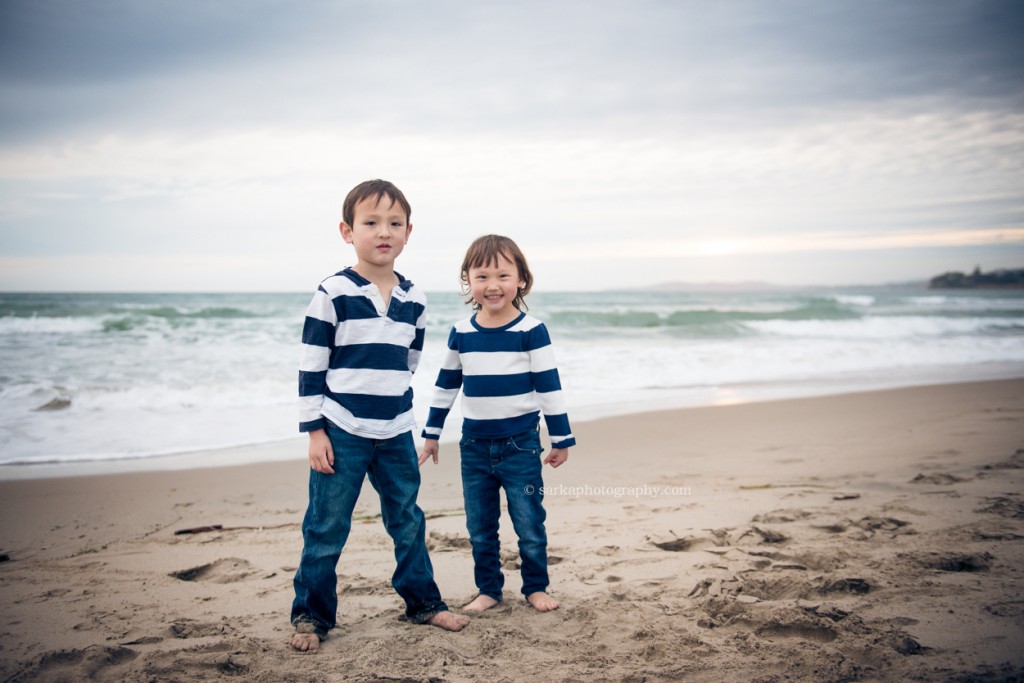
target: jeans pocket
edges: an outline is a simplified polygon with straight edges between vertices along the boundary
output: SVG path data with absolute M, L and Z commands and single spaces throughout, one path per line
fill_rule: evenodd
M 508 440 L 513 449 L 521 453 L 528 453 L 539 457 L 541 450 L 539 436 L 536 432 L 531 432 L 524 435 L 519 435 Z

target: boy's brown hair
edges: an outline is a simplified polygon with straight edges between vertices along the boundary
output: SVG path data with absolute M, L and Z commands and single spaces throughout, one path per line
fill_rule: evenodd
M 383 196 L 387 196 L 393 203 L 397 202 L 405 212 L 407 224 L 411 221 L 411 207 L 404 195 L 395 185 L 388 181 L 379 179 L 373 179 L 359 184 L 348 193 L 343 206 L 343 221 L 351 227 L 354 220 L 354 211 L 357 204 L 361 201 L 373 197 L 378 203 Z
M 525 303 L 525 296 L 530 292 L 533 282 L 533 277 L 523 253 L 512 239 L 498 235 L 486 235 L 475 239 L 467 251 L 461 267 L 460 276 L 462 293 L 468 297 L 466 303 L 472 304 L 473 310 L 480 310 L 481 306 L 472 299 L 469 275 L 470 268 L 490 267 L 497 264 L 499 256 L 503 257 L 514 264 L 518 272 L 519 279 L 524 282 L 524 286 L 518 288 L 513 304 L 518 310 L 529 310 Z

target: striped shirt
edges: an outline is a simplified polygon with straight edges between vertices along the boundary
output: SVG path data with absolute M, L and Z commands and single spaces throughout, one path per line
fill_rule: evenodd
M 422 352 L 426 320 L 426 297 L 411 281 L 398 274 L 399 284 L 394 287 L 387 310 L 377 287 L 350 267 L 322 281 L 307 310 L 302 336 L 302 353 L 299 372 L 300 431 L 307 432 L 323 428 L 325 418 L 353 435 L 374 439 L 387 439 L 414 429 L 416 425 L 412 409 L 413 393 L 410 383 Z
M 438 439 L 450 410 L 462 388 L 463 435 L 477 438 L 498 439 L 513 436 L 536 428 L 543 412 L 553 448 L 565 448 L 576 444 L 571 431 L 549 334 L 543 323 L 523 312 L 514 321 L 500 328 L 484 328 L 477 325 L 475 316 L 455 323 L 450 333 L 447 352 L 438 375 L 427 422 L 422 434 L 424 438 Z

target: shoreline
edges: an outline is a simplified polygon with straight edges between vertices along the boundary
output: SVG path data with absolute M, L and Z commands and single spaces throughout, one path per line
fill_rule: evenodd
M 1024 618 L 1020 589 L 1024 572 L 1024 380 L 1001 380 L 643 413 L 581 423 L 574 428 L 580 443 L 563 467 L 544 472 L 551 592 L 563 605 L 557 612 L 540 615 L 522 601 L 515 537 L 503 513 L 501 531 L 506 600 L 455 635 L 401 620 L 402 604 L 389 584 L 395 561 L 373 489 L 364 484 L 339 570 L 339 623 L 316 656 L 291 652 L 288 616 L 307 494 L 308 466 L 303 459 L 192 469 L 0 481 L 0 602 L 0 681 L 218 680 L 229 674 L 259 683 L 295 679 L 327 682 L 339 671 L 352 680 L 424 680 L 508 682 L 530 678 L 674 681 L 1018 680 L 1024 676 L 1024 656 L 1019 647 Z M 427 517 L 427 542 L 440 592 L 453 608 L 475 596 L 456 445 L 443 443 L 439 463 L 423 466 L 419 503 Z
M 596 406 L 578 409 L 579 418 L 573 419 L 574 426 L 615 418 L 642 415 L 652 412 L 705 409 L 735 405 L 742 405 L 817 398 L 824 398 L 927 387 L 1021 380 L 1024 376 L 1006 376 L 1001 367 L 992 371 L 992 377 L 980 376 L 976 370 L 967 378 L 955 370 L 949 370 L 945 376 L 936 375 L 910 382 L 888 379 L 869 381 L 865 378 L 839 379 L 824 382 L 752 383 L 707 388 L 701 398 L 670 400 L 667 405 L 654 407 L 648 402 L 638 402 L 632 407 L 612 409 Z M 136 472 L 166 471 L 252 465 L 253 463 L 304 460 L 306 452 L 306 435 L 297 435 L 275 441 L 218 448 L 201 448 L 185 452 L 156 455 L 127 456 L 108 459 L 87 459 L 33 463 L 25 462 L 9 464 L 0 463 L 0 482 L 42 478 L 113 475 Z M 449 428 L 442 436 L 441 443 L 456 443 L 458 430 Z M 417 432 L 414 436 L 418 448 L 422 441 Z

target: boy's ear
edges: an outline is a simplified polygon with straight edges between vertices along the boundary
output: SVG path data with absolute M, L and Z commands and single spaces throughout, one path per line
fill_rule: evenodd
M 410 223 L 407 227 L 406 231 L 405 240 L 404 240 L 407 245 L 408 241 L 408 240 L 414 226 Z
M 343 239 L 347 243 L 352 243 L 352 227 L 343 221 L 339 226 L 340 233 Z

